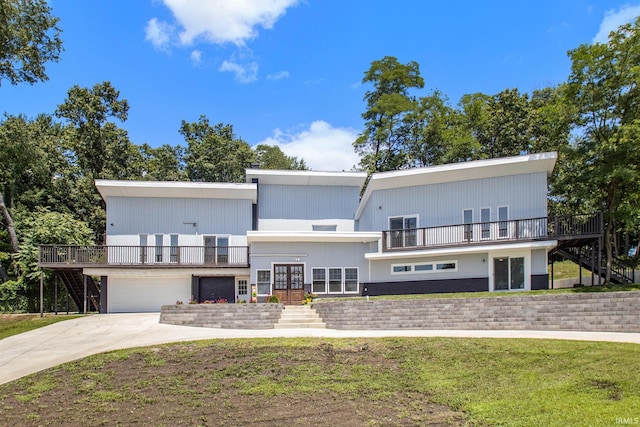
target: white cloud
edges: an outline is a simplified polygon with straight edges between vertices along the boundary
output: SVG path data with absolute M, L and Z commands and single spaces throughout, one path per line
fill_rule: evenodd
M 310 169 L 321 171 L 348 171 L 358 164 L 360 159 L 354 151 L 352 144 L 358 136 L 358 132 L 350 128 L 335 128 L 325 121 L 319 120 L 311 123 L 309 129 L 292 134 L 276 129 L 273 136 L 266 139 L 258 144 L 278 145 L 286 155 L 303 158 Z
M 288 8 L 296 5 L 300 0 L 163 0 L 164 4 L 170 9 L 182 29 L 178 36 L 180 45 L 191 45 L 195 39 L 201 38 L 211 43 L 218 44 L 232 43 L 238 46 L 243 46 L 258 35 L 258 28 L 271 29 L 280 17 L 284 15 Z M 158 22 L 154 17 L 149 23 L 153 21 L 156 26 L 169 24 Z
M 266 79 L 274 81 L 286 78 L 289 78 L 290 75 L 288 71 L 283 71 L 276 73 L 267 75 Z
M 198 50 L 193 50 L 195 51 L 192 51 L 190 56 L 193 63 L 197 65 L 198 64 L 200 64 L 202 55 L 202 52 Z
M 634 6 L 627 5 L 620 8 L 620 11 L 611 10 L 607 11 L 603 20 L 600 25 L 599 31 L 593 39 L 592 43 L 607 43 L 608 39 L 609 33 L 618 29 L 622 25 L 632 22 L 640 15 L 640 5 Z
M 156 18 L 149 20 L 145 29 L 145 40 L 151 42 L 153 46 L 160 50 L 167 50 L 173 34 L 175 30 L 171 25 L 157 20 Z
M 219 68 L 218 70 L 222 72 L 233 72 L 237 80 L 242 83 L 250 83 L 256 81 L 257 77 L 258 69 L 258 64 L 254 62 L 242 65 L 237 63 L 232 60 L 225 60 Z

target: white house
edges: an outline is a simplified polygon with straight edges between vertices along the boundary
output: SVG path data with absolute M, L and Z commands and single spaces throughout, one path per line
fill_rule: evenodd
M 373 174 L 366 186 L 367 174 L 359 172 L 286 171 L 247 169 L 245 184 L 129 181 L 95 181 L 108 209 L 105 247 L 41 248 L 41 267 L 54 269 L 75 268 L 86 276 L 101 276 L 100 302 L 102 312 L 158 311 L 161 305 L 179 301 L 225 299 L 229 302 L 249 299 L 254 291 L 260 300 L 273 293 L 286 303 L 300 303 L 306 291 L 322 296 L 478 291 L 511 291 L 548 288 L 547 255 L 558 243 L 550 236 L 547 215 L 547 180 L 558 158 L 554 152 Z

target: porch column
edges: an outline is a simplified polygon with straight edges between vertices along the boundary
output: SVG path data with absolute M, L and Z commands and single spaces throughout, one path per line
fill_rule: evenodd
M 41 270 L 40 279 L 39 300 L 40 298 L 40 317 L 43 317 L 44 308 L 43 301 L 43 286 L 44 274 L 43 270 Z

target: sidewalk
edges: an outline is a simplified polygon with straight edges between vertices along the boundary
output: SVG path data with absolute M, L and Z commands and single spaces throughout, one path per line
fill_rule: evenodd
M 0 384 L 8 382 L 38 371 L 94 354 L 112 350 L 181 341 L 223 338 L 288 338 L 293 337 L 364 338 L 391 337 L 459 337 L 482 338 L 533 338 L 640 343 L 640 333 L 607 333 L 599 332 L 503 330 L 344 330 L 322 329 L 277 329 L 255 330 L 220 329 L 178 326 L 158 323 L 159 313 L 140 313 L 138 314 L 110 314 L 94 315 L 60 322 L 28 332 L 0 340 Z

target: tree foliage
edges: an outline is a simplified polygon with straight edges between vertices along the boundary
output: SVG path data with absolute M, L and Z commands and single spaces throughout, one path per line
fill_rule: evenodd
M 14 85 L 22 82 L 32 83 L 48 80 L 44 65 L 49 62 L 57 62 L 62 50 L 61 31 L 57 24 L 60 19 L 52 15 L 46 0 L 0 0 L 0 85 L 4 78 Z
M 220 123 L 212 126 L 206 116 L 202 115 L 197 122 L 190 123 L 183 120 L 179 131 L 187 143 L 185 155 L 187 177 L 191 181 L 226 182 L 244 182 L 245 168 L 250 167 L 254 160 L 254 154 L 249 145 L 244 141 L 235 136 L 232 125 Z
M 401 64 L 395 57 L 387 56 L 380 60 L 374 61 L 361 82 L 373 84 L 373 89 L 366 92 L 364 99 L 367 104 L 367 110 L 361 115 L 365 120 L 365 128 L 353 144 L 357 153 L 361 155 L 361 167 L 370 172 L 392 170 L 401 168 L 405 165 L 407 158 L 404 148 L 409 138 L 412 122 L 406 120 L 408 114 L 415 109 L 416 98 L 410 94 L 410 89 L 424 88 L 424 80 L 421 76 L 418 63 L 412 61 L 407 64 Z
M 625 25 L 610 34 L 608 43 L 585 44 L 569 52 L 572 64 L 567 90 L 567 99 L 576 109 L 578 116 L 574 130 L 579 136 L 575 145 L 573 174 L 566 177 L 575 183 L 573 193 L 567 195 L 567 199 L 574 201 L 578 198 L 603 211 L 605 215 L 605 245 L 608 268 L 614 254 L 616 232 L 630 225 L 637 227 L 637 213 L 640 208 L 640 201 L 637 197 L 640 178 L 640 98 L 640 22 L 640 17 L 632 24 Z
M 282 152 L 282 150 L 277 146 L 272 146 L 265 144 L 259 144 L 254 148 L 256 161 L 260 168 L 265 169 L 294 170 L 308 170 L 304 159 L 299 159 L 294 156 L 288 156 Z

